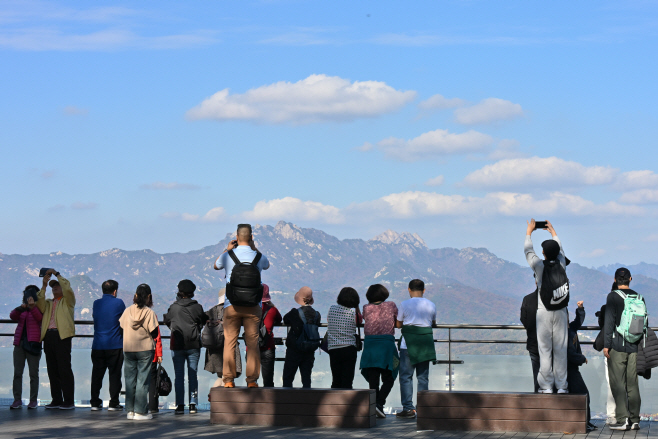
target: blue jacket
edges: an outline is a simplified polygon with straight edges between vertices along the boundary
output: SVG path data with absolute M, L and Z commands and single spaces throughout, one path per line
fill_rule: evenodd
M 103 294 L 103 297 L 94 301 L 92 314 L 94 322 L 94 337 L 92 347 L 95 350 L 100 350 L 123 349 L 123 340 L 119 320 L 121 316 L 126 308 L 123 300 L 116 298 L 110 294 Z

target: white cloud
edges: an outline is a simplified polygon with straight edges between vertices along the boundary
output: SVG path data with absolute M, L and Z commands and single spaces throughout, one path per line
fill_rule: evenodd
M 616 182 L 615 186 L 622 190 L 628 190 L 650 188 L 658 188 L 658 175 L 652 171 L 648 170 L 640 170 L 636 171 L 631 171 L 620 174 Z
M 488 123 L 503 120 L 508 120 L 523 116 L 524 112 L 520 104 L 516 104 L 509 101 L 497 98 L 488 98 L 470 107 L 458 108 L 454 112 L 456 122 L 467 125 Z
M 479 153 L 488 151 L 493 142 L 493 137 L 473 130 L 463 133 L 451 133 L 446 130 L 438 129 L 422 134 L 415 138 L 408 140 L 391 137 L 377 143 L 377 147 L 383 151 L 386 157 L 408 162 L 437 158 L 441 156 L 458 154 Z
M 198 186 L 193 184 L 173 182 L 169 183 L 161 182 L 156 182 L 151 183 L 147 184 L 144 184 L 140 186 L 141 189 L 154 190 L 195 190 L 201 188 Z
M 428 179 L 424 184 L 424 185 L 429 186 L 441 186 L 444 182 L 444 178 L 443 174 L 433 178 Z
M 252 211 L 244 212 L 241 216 L 255 220 L 312 220 L 335 224 L 344 222 L 344 218 L 339 208 L 312 201 L 303 201 L 297 198 L 289 197 L 284 198 L 257 202 Z
M 614 181 L 618 171 L 609 167 L 596 166 L 586 167 L 579 163 L 554 157 L 543 158 L 537 157 L 526 158 L 506 159 L 486 166 L 467 175 L 462 183 L 470 187 L 483 189 L 496 188 L 524 187 L 529 185 L 534 188 L 548 190 L 573 186 L 600 185 L 608 184 Z
M 350 121 L 365 117 L 373 117 L 398 110 L 416 97 L 415 91 L 398 91 L 381 81 L 351 81 L 338 77 L 332 77 L 322 74 L 315 74 L 294 83 L 283 81 L 249 90 L 243 94 L 230 94 L 228 89 L 221 90 L 188 111 L 186 116 L 190 119 L 240 120 L 270 123 L 285 123 L 300 124 L 331 121 Z
M 423 110 L 436 110 L 454 108 L 460 107 L 465 105 L 466 101 L 458 98 L 451 98 L 449 99 L 439 94 L 435 94 L 437 95 L 432 96 L 426 100 L 419 103 L 418 107 Z
M 602 256 L 606 254 L 606 250 L 598 248 L 588 252 L 582 252 L 581 251 L 580 256 L 586 258 L 594 258 Z
M 619 201 L 626 204 L 649 204 L 658 203 L 658 190 L 646 189 L 641 189 L 637 190 L 623 193 L 620 198 Z
M 74 106 L 67 106 L 63 108 L 63 113 L 67 115 L 73 116 L 80 115 L 87 115 L 89 111 L 87 109 Z
M 658 242 L 658 234 L 650 234 L 652 235 L 648 235 L 645 239 L 645 241 L 650 242 Z
M 207 223 L 219 222 L 226 219 L 225 209 L 222 207 L 216 207 L 211 209 L 205 214 L 201 216 L 199 215 L 184 213 L 181 214 L 181 218 L 185 221 L 189 221 Z
M 71 204 L 71 208 L 75 210 L 93 210 L 97 208 L 99 204 L 92 202 L 75 202 Z

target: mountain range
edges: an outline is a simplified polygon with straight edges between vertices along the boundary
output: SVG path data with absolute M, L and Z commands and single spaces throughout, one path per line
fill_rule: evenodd
M 283 312 L 295 306 L 292 296 L 301 286 L 308 285 L 314 290 L 315 306 L 324 316 L 343 286 L 353 286 L 360 294 L 363 305 L 367 286 L 380 282 L 389 288 L 392 300 L 398 303 L 408 297 L 407 286 L 409 279 L 420 278 L 426 282 L 428 298 L 436 302 L 438 323 L 518 324 L 521 298 L 535 289 L 532 273 L 528 267 L 504 260 L 484 248 L 446 248 L 430 249 L 418 234 L 387 231 L 369 240 L 353 239 L 341 240 L 320 230 L 300 227 L 282 220 L 274 226 L 256 224 L 254 231 L 256 246 L 270 259 L 270 269 L 262 273 L 262 280 L 270 286 L 273 300 Z M 206 308 L 217 303 L 218 290 L 225 285 L 223 271 L 213 270 L 213 262 L 221 254 L 234 233 L 230 233 L 218 243 L 186 253 L 159 254 L 150 250 L 128 251 L 112 249 L 92 254 L 71 255 L 60 252 L 36 255 L 14 255 L 0 254 L 0 313 L 7 318 L 11 309 L 20 303 L 23 288 L 30 283 L 40 285 L 38 274 L 40 267 L 54 267 L 69 279 L 77 294 L 76 319 L 91 319 L 92 302 L 101 295 L 100 284 L 107 279 L 116 279 L 120 285 L 119 296 L 129 303 L 137 285 L 148 282 L 153 291 L 156 313 L 161 317 L 175 297 L 177 282 L 182 279 L 191 279 L 198 287 L 195 298 Z M 612 283 L 612 275 L 620 263 L 594 269 L 579 265 L 576 260 L 568 267 L 573 309 L 577 300 L 584 300 L 588 311 L 586 325 L 596 325 L 594 313 L 603 304 Z M 642 263 L 628 266 L 633 274 L 632 286 L 646 297 L 650 316 L 658 313 L 658 265 Z M 522 236 L 518 248 L 522 252 Z

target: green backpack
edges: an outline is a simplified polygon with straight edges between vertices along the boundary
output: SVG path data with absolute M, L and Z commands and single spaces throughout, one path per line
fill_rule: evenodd
M 624 340 L 630 343 L 638 342 L 645 335 L 648 321 L 648 316 L 645 303 L 641 295 L 627 295 L 623 292 L 619 290 L 614 290 L 624 301 L 624 308 L 619 326 L 616 327 L 616 331 L 621 334 Z

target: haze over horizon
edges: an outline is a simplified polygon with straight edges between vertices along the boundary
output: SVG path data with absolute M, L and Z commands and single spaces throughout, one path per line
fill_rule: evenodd
M 655 80 L 658 33 L 658 2 L 549 3 L 461 1 L 399 3 L 388 1 L 313 3 L 289 0 L 208 3 L 122 0 L 113 2 L 52 1 L 8 1 L 0 3 L 0 131 L 2 203 L 0 214 L 0 252 L 4 254 L 93 253 L 112 248 L 127 250 L 152 249 L 159 253 L 191 251 L 218 242 L 240 222 L 274 225 L 279 219 L 322 230 L 339 238 L 369 239 L 389 229 L 419 234 L 430 248 L 485 248 L 502 258 L 522 265 L 526 219 L 552 220 L 570 258 L 582 265 L 656 263 L 658 203 L 658 91 Z M 550 235 L 537 231 L 535 245 Z

